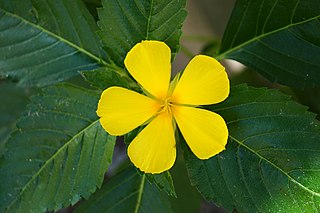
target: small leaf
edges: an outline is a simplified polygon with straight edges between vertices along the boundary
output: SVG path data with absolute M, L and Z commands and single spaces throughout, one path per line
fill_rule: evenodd
M 160 174 L 146 174 L 146 176 L 149 182 L 153 183 L 157 186 L 159 190 L 164 191 L 169 195 L 175 197 L 177 197 L 174 186 L 173 181 L 171 175 L 169 171 L 166 171 Z
M 43 86 L 62 81 L 79 74 L 77 71 L 82 70 L 90 70 L 108 63 L 102 59 L 104 54 L 100 51 L 99 40 L 96 35 L 97 26 L 91 14 L 90 14 L 81 0 L 57 0 L 53 1 L 37 0 L 0 0 L 0 7 L 0 76 L 13 78 L 19 80 L 18 86 Z
M 135 44 L 144 40 L 158 40 L 163 41 L 168 44 L 174 54 L 178 51 L 179 41 L 182 32 L 181 30 L 182 24 L 187 14 L 184 8 L 186 3 L 186 0 L 137 0 L 133 1 L 121 0 L 102 0 L 103 8 L 98 11 L 100 21 L 97 23 L 101 30 L 99 34 L 102 40 L 105 49 L 113 61 L 119 66 L 123 67 L 124 59 L 127 53 Z
M 137 90 L 140 90 L 140 88 L 136 82 L 129 76 L 127 72 L 120 68 L 118 69 L 120 70 L 111 69 L 106 67 L 102 67 L 95 70 L 87 71 L 85 71 L 81 73 L 86 80 L 94 87 L 101 89 L 105 89 L 112 86 L 119 86 L 125 88 Z
M 237 0 L 226 30 L 224 34 L 219 56 L 216 58 L 220 59 L 227 58 L 236 60 L 250 67 L 255 69 L 270 80 L 298 88 L 311 87 L 320 86 L 320 62 L 319 58 L 320 52 L 320 5 L 318 0 L 285 0 L 281 1 L 271 0 L 267 1 L 263 0 L 247 1 L 249 0 Z
M 19 212 L 41 212 L 57 210 L 75 203 L 82 197 L 88 198 L 102 183 L 107 169 L 111 162 L 115 141 L 115 137 L 108 135 L 101 127 L 95 111 L 99 97 L 97 93 L 70 85 L 59 85 L 47 88 L 39 95 L 33 97 L 27 111 L 17 124 L 18 130 L 12 134 L 7 143 L 7 150 L 0 160 L 0 181 L 7 184 L 0 184 L 0 211 Z
M 275 90 L 258 89 L 241 85 L 233 88 L 229 98 L 221 104 L 215 105 L 209 108 L 218 113 L 226 120 L 229 131 L 229 140 L 225 151 L 207 160 L 200 160 L 194 156 L 187 146 L 183 142 L 184 155 L 189 175 L 191 181 L 206 199 L 216 203 L 231 211 L 235 208 L 240 212 L 318 212 L 320 208 L 320 122 L 314 119 L 314 114 L 307 112 L 306 108 L 292 101 L 286 96 Z
M 172 212 L 171 207 L 166 195 L 158 190 L 155 186 L 146 181 L 146 175 L 139 176 L 135 169 L 131 167 L 128 168 L 117 175 L 111 178 L 110 181 L 103 185 L 102 188 L 90 197 L 89 200 L 85 201 L 78 206 L 75 211 L 77 213 L 93 212 L 97 213 L 108 212 L 116 212 L 114 213 L 123 212 L 157 212 L 162 213 Z

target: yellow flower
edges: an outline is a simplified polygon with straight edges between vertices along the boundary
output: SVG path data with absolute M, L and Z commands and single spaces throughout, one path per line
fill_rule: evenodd
M 180 79 L 176 78 L 170 84 L 171 70 L 171 50 L 165 43 L 158 41 L 143 41 L 134 46 L 128 53 L 124 62 L 127 69 L 132 76 L 140 85 L 145 92 L 147 96 L 138 93 L 121 87 L 111 87 L 102 92 L 97 111 L 102 127 L 111 135 L 123 135 L 148 122 L 146 127 L 139 133 L 129 145 L 128 150 L 128 155 L 133 164 L 142 171 L 148 173 L 160 173 L 171 168 L 175 162 L 176 154 L 176 148 L 174 131 L 177 124 L 185 140 L 193 153 L 200 159 L 207 159 L 223 151 L 227 142 L 228 130 L 225 122 L 222 117 L 213 112 L 196 107 L 200 105 L 206 105 L 218 103 L 226 99 L 229 94 L 229 81 L 224 68 L 219 62 L 209 56 L 199 55 L 193 58 L 187 66 Z

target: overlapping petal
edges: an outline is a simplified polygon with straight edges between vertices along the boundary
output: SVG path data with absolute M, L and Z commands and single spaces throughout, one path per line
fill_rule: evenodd
M 179 128 L 183 136 L 191 150 L 199 159 L 207 159 L 219 153 L 224 150 L 227 142 L 228 136 L 228 130 L 225 122 L 221 116 L 215 113 L 202 109 L 192 107 L 180 106 L 173 106 L 172 109 L 173 114 Z
M 98 105 L 97 113 L 104 129 L 111 135 L 124 135 L 150 119 L 150 123 L 144 128 L 130 144 L 128 148 L 128 156 L 135 166 L 145 173 L 160 173 L 169 169 L 173 166 L 176 156 L 176 148 L 173 122 L 175 120 L 186 142 L 194 154 L 201 159 L 208 159 L 224 150 L 228 139 L 228 130 L 225 122 L 221 116 L 213 112 L 207 110 L 196 108 L 196 106 L 218 103 L 226 99 L 229 94 L 229 82 L 227 74 L 223 66 L 213 58 L 202 55 L 194 57 L 187 66 L 181 77 L 177 76 L 169 86 L 171 69 L 171 50 L 165 43 L 158 41 L 143 41 L 134 46 L 128 53 L 124 62 L 126 67 L 131 75 L 143 88 L 149 97 L 140 94 L 120 87 L 110 87 L 103 92 Z
M 164 42 L 154 41 L 143 41 L 135 45 L 128 53 L 126 57 L 124 62 L 126 67 L 129 72 L 138 83 L 147 91 L 154 96 L 158 98 L 163 100 L 166 98 L 167 92 L 169 85 L 171 73 L 171 53 L 170 49 Z
M 176 156 L 176 149 L 172 119 L 171 115 L 167 112 L 161 113 L 144 128 L 138 135 L 130 144 L 128 148 L 128 155 L 131 161 L 137 167 L 142 171 L 148 173 L 160 173 L 169 169 L 173 166 Z
M 174 102 L 179 104 L 200 105 L 207 105 L 222 102 L 229 94 L 229 82 L 227 74 L 224 68 L 218 61 L 211 57 L 202 55 L 198 55 L 193 58 L 187 66 L 180 79 L 176 86 L 172 96 Z
M 157 113 L 160 108 L 160 106 L 158 102 L 148 97 L 127 89 L 119 87 L 110 87 L 103 92 L 100 100 L 98 104 L 97 114 L 100 118 L 100 122 L 103 127 L 109 134 L 114 135 L 122 135 L 127 133 L 141 125 Z

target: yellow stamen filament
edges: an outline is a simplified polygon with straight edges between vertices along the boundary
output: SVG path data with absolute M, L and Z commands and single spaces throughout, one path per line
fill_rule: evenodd
M 171 115 L 169 116 L 172 116 L 172 113 L 171 108 L 173 104 L 172 102 L 172 98 L 170 97 L 168 98 L 166 98 L 166 100 L 162 102 L 160 106 L 161 108 L 158 113 L 159 114 L 163 112 L 167 112 Z

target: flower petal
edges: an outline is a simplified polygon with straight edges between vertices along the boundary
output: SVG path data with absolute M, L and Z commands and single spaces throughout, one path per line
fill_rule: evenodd
M 180 104 L 199 105 L 206 105 L 211 104 L 218 103 L 226 99 L 229 94 L 229 80 L 224 68 L 218 61 L 211 57 L 202 55 L 196 56 L 190 61 L 182 75 L 173 93 L 173 101 Z
M 172 122 L 172 118 L 170 114 L 166 112 L 160 114 L 145 127 L 138 135 L 129 145 L 128 150 L 128 155 L 133 164 L 142 171 L 146 173 L 160 173 L 169 169 L 173 166 L 176 156 L 176 149 L 173 126 Z
M 127 133 L 141 125 L 153 116 L 159 111 L 160 107 L 158 103 L 154 100 L 148 97 L 127 89 L 119 87 L 111 87 L 105 90 L 104 90 L 102 94 L 98 104 L 97 114 L 100 118 L 100 122 L 103 127 L 109 134 L 114 135 L 122 135 Z
M 207 159 L 219 153 L 224 150 L 227 142 L 228 136 L 228 130 L 225 122 L 221 116 L 217 114 L 207 110 L 192 107 L 178 106 L 173 106 L 172 110 L 174 117 L 183 136 L 191 150 L 199 159 Z
M 128 53 L 126 57 L 124 62 L 126 67 L 129 72 L 138 83 L 147 91 L 154 96 L 158 98 L 163 100 L 166 98 L 167 92 L 169 85 L 170 80 L 171 64 L 171 51 L 169 47 L 163 42 L 157 41 L 143 41 L 135 45 Z

